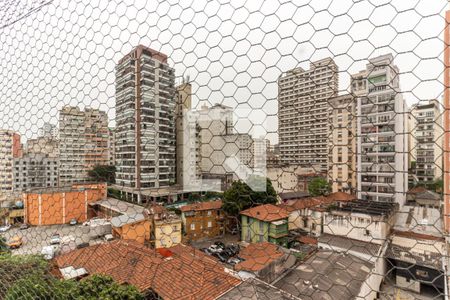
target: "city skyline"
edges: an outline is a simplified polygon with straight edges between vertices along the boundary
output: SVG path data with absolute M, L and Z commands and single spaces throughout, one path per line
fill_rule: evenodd
M 264 118 L 269 125 L 267 137 L 272 143 L 277 143 L 277 78 L 283 72 L 301 66 L 306 68 L 310 61 L 321 59 L 329 56 L 335 59 L 340 68 L 341 86 L 339 87 L 339 95 L 349 89 L 349 74 L 355 73 L 364 67 L 364 59 L 391 52 L 393 52 L 401 72 L 402 89 L 409 106 L 415 101 L 437 98 L 441 102 L 442 88 L 440 86 L 442 73 L 433 73 L 442 60 L 441 31 L 440 23 L 443 19 L 444 1 L 426 5 L 420 3 L 414 8 L 427 17 L 422 20 L 408 10 L 413 4 L 400 3 L 401 2 L 375 7 L 364 3 L 348 5 L 344 3 L 338 8 L 333 4 L 329 10 L 332 13 L 348 10 L 347 15 L 356 22 L 349 27 L 345 18 L 337 25 L 333 22 L 326 31 L 323 23 L 327 21 L 326 14 L 320 10 L 325 5 L 315 1 L 301 7 L 305 15 L 301 17 L 288 11 L 289 5 L 281 5 L 275 13 L 274 8 L 263 7 L 264 10 L 280 17 L 281 23 L 270 17 L 261 29 L 254 25 L 258 24 L 257 7 L 243 7 L 235 17 L 255 46 L 237 42 L 231 52 L 223 52 L 229 48 L 212 37 L 196 46 L 191 43 L 202 36 L 190 36 L 183 32 L 173 37 L 178 44 L 171 45 L 167 30 L 160 35 L 169 40 L 169 44 L 162 44 L 154 37 L 160 29 L 152 24 L 128 29 L 125 34 L 132 38 L 128 44 L 115 39 L 113 44 L 110 38 L 117 34 L 116 28 L 106 26 L 106 29 L 99 30 L 94 23 L 91 27 L 79 26 L 88 35 L 104 36 L 114 46 L 107 50 L 103 44 L 97 47 L 98 51 L 88 54 L 80 45 L 92 45 L 83 37 L 80 45 L 67 45 L 76 50 L 77 56 L 69 55 L 55 49 L 55 56 L 42 58 L 45 66 L 41 75 L 24 88 L 23 86 L 12 87 L 13 82 L 20 82 L 18 75 L 7 72 L 22 55 L 28 53 L 27 59 L 30 64 L 36 55 L 31 49 L 24 48 L 20 55 L 14 51 L 23 47 L 20 41 L 16 46 L 13 39 L 5 45 L 15 45 L 15 47 L 6 46 L 0 52 L 10 59 L 9 65 L 0 74 L 2 81 L 8 82 L 8 86 L 15 91 L 12 95 L 0 95 L 0 98 L 27 99 L 28 105 L 32 104 L 26 112 L 3 102 L 3 106 L 0 107 L 6 117 L 1 119 L 0 127 L 7 127 L 19 132 L 27 138 L 33 137 L 43 122 L 55 123 L 57 112 L 63 105 L 84 105 L 106 111 L 112 127 L 116 112 L 111 108 L 114 101 L 114 65 L 121 56 L 129 52 L 137 44 L 143 44 L 169 55 L 169 64 L 175 68 L 176 82 L 189 75 L 193 82 L 193 107 L 200 107 L 205 100 L 210 106 L 218 102 L 238 109 L 250 108 L 250 120 L 257 124 Z M 235 28 L 228 23 L 218 26 L 215 19 L 210 21 L 212 24 L 195 24 L 207 31 L 212 26 L 220 32 Z M 304 36 L 287 37 L 285 32 L 279 32 L 289 24 L 300 24 L 297 31 Z M 312 27 L 303 19 L 313 15 L 312 7 L 323 17 L 320 22 L 313 18 L 311 22 L 317 32 L 311 31 Z M 68 89 L 45 75 L 54 72 L 72 87 Z M 280 47 L 265 51 L 267 38 L 279 39 Z M 351 51 L 342 51 L 335 42 L 344 43 L 349 38 L 354 40 Z M 237 119 L 236 130 L 245 132 L 248 129 L 247 121 L 241 116 Z M 54 28 L 55 46 L 63 42 L 58 40 L 58 34 L 68 35 L 69 33 L 60 28 Z M 180 22 L 200 13 L 189 12 L 189 9 L 180 14 Z M 392 27 L 380 18 L 380 14 L 392 16 Z M 67 64 L 75 63 L 84 67 L 75 73 Z M 24 29 L 32 25 L 33 21 L 22 20 Z M 230 35 L 231 42 L 239 40 L 236 32 Z M 400 11 L 395 17 L 391 13 L 393 5 Z M 229 6 L 224 4 L 218 14 L 225 13 Z M 273 32 L 280 37 L 276 38 L 272 33 L 265 38 L 264 31 Z M 140 34 L 144 27 L 149 26 L 148 34 Z M 179 44 L 178 40 L 185 41 L 186 47 L 175 46 Z M 323 49 L 321 43 L 335 41 Z M 44 9 L 36 14 L 45 14 L 45 9 L 53 10 L 52 6 Z M 121 19 L 113 14 L 110 22 Z M 207 56 L 205 47 L 214 49 Z M 400 33 L 392 33 L 394 24 Z M 149 12 L 158 13 L 163 6 Z M 386 42 L 386 37 L 393 38 L 388 45 Z M 214 11 L 215 3 L 206 12 Z M 191 59 L 193 57 L 201 58 L 195 63 Z M 429 58 L 420 63 L 419 57 Z M 241 53 L 246 48 L 246 58 Z M 247 16 L 247 21 L 243 22 L 242 17 Z M 419 79 L 426 81 L 417 85 Z M 7 34 L 9 27 L 3 29 Z M 107 55 L 101 57 L 100 51 Z M 68 8 L 77 11 L 77 7 Z M 97 70 L 94 74 L 88 70 Z M 291 21 L 286 16 L 292 15 Z M 52 71 L 46 67 L 53 66 Z M 33 112 L 34 107 L 40 110 Z M 189 32 L 187 27 L 182 30 Z M 21 29 L 12 27 L 20 32 Z M 7 117 L 14 114 L 14 118 Z

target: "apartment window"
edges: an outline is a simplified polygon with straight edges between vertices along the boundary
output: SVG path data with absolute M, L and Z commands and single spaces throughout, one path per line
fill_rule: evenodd
M 207 213 L 208 216 L 211 216 L 212 214 L 211 210 L 210 212 L 209 210 Z
M 195 230 L 195 224 L 193 223 L 190 224 L 190 229 L 193 230 Z
M 208 221 L 208 226 L 207 224 L 208 228 L 210 228 L 212 227 L 212 222 L 210 221 Z

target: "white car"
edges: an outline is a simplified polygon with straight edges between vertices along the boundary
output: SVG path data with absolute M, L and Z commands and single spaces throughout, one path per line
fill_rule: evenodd
M 4 232 L 8 231 L 11 227 L 11 225 L 4 225 L 6 226 L 1 226 L 0 228 L 0 232 Z
M 56 233 L 52 235 L 50 239 L 50 243 L 51 245 L 60 244 L 61 242 L 61 238 L 59 234 L 57 233 Z
M 219 253 L 223 252 L 223 249 L 217 245 L 213 244 L 215 245 L 211 245 L 208 249 L 211 253 Z
M 106 241 L 110 241 L 114 240 L 114 236 L 111 234 L 107 234 L 104 236 L 104 240 Z
M 44 246 L 41 251 L 41 253 L 44 257 L 44 259 L 49 260 L 53 259 L 53 258 L 58 250 L 58 247 L 54 245 L 50 245 L 52 246 Z
M 235 265 L 241 262 L 241 260 L 237 258 L 231 258 L 227 260 L 228 264 Z

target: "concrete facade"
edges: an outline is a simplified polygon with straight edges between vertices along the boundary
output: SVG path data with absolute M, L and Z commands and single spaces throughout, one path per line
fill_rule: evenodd
M 55 157 L 49 157 L 48 155 L 40 154 L 25 154 L 23 157 L 14 159 L 14 191 L 24 191 L 35 188 L 54 188 L 59 186 L 59 159 Z
M 115 128 L 108 128 L 108 152 L 107 150 L 108 156 L 108 164 L 111 166 L 115 166 L 116 164 L 116 150 L 115 152 L 116 146 L 116 137 Z
M 425 102 L 421 102 L 415 105 L 411 108 L 412 134 L 413 138 L 412 153 L 412 159 L 416 161 L 415 174 L 419 183 L 430 183 L 436 180 L 441 179 L 443 171 L 442 158 L 443 153 L 442 148 L 442 140 L 443 134 L 441 104 L 436 100 L 430 100 Z
M 332 184 L 332 192 L 352 192 L 356 187 L 356 109 L 356 98 L 349 94 L 336 97 L 329 100 L 330 107 L 329 122 L 329 138 L 328 153 L 329 157 L 328 162 L 328 177 Z
M 0 194 L 7 195 L 12 193 L 14 189 L 13 176 L 14 178 L 13 166 L 13 160 L 22 156 L 22 146 L 20 142 L 20 135 L 14 131 L 8 130 L 0 130 Z
M 95 109 L 86 108 L 84 111 L 77 107 L 66 106 L 60 112 L 59 146 L 60 158 L 60 186 L 70 186 L 75 183 L 89 182 L 88 171 L 97 165 L 108 165 L 108 119 L 105 112 Z
M 195 173 L 197 174 L 199 161 L 198 152 L 198 147 L 199 147 L 196 137 L 192 141 L 188 134 L 189 130 L 184 128 L 189 125 L 187 112 L 192 109 L 192 85 L 189 83 L 183 83 L 176 87 L 177 94 L 175 111 L 176 137 L 176 180 L 177 184 L 183 184 L 183 178 L 184 166 L 186 163 L 188 168 L 192 167 L 195 169 Z M 193 167 L 189 165 L 189 156 L 193 154 L 197 155 L 196 156 Z M 195 131 L 195 123 L 193 129 Z M 187 171 L 188 174 L 192 172 Z
M 116 177 L 117 185 L 136 189 L 157 188 L 168 186 L 175 182 L 175 160 L 176 152 L 175 129 L 175 110 L 176 102 L 174 82 L 175 78 L 175 70 L 168 65 L 166 55 L 149 48 L 139 45 L 121 59 L 116 66 L 116 162 L 117 166 Z
M 399 75 L 399 68 L 394 64 L 392 55 L 389 54 L 369 59 L 363 79 L 352 79 L 352 87 L 364 95 L 358 98 L 357 111 L 358 120 L 357 139 L 357 164 L 358 199 L 385 202 L 396 202 L 401 206 L 405 203 L 408 186 L 408 157 L 407 112 L 406 105 L 400 92 Z M 365 92 L 358 87 L 361 80 L 365 82 Z
M 275 190 L 278 193 L 276 194 L 289 192 L 308 191 L 308 182 L 313 178 L 322 176 L 314 171 L 318 169 L 314 166 L 310 167 L 304 167 L 296 165 L 291 165 L 289 166 L 275 166 L 273 167 L 269 166 L 266 173 L 268 178 L 270 179 Z
M 334 61 L 330 58 L 326 58 L 315 62 L 311 62 L 309 70 L 298 68 L 289 71 L 282 75 L 278 80 L 279 88 L 278 96 L 279 136 L 279 142 L 281 158 L 282 162 L 286 164 L 303 165 L 307 166 L 314 165 L 319 165 L 319 168 L 316 172 L 327 170 L 328 126 L 328 100 L 337 96 L 338 88 L 338 68 Z

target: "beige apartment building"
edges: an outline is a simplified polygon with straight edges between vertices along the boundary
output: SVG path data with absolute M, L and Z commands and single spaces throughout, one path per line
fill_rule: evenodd
M 95 109 L 86 108 L 84 111 L 77 107 L 66 106 L 60 111 L 59 124 L 60 124 L 59 135 L 60 169 L 59 168 L 60 186 L 69 186 L 76 183 L 89 181 L 88 171 L 97 165 L 108 165 L 108 119 L 105 112 Z
M 187 113 L 192 109 L 192 85 L 188 82 L 184 82 L 176 87 L 176 99 L 177 103 L 175 109 L 176 140 L 176 180 L 178 184 L 183 184 L 183 178 L 184 164 L 189 168 L 194 167 L 194 172 L 186 172 L 189 174 L 193 173 L 198 174 L 199 157 L 197 157 L 199 145 L 195 133 L 193 138 L 188 135 L 189 130 L 184 126 L 189 126 L 188 117 Z M 193 165 L 189 165 L 189 155 L 196 155 Z M 191 129 L 195 130 L 195 126 Z
M 332 192 L 354 192 L 356 188 L 356 103 L 356 99 L 352 94 L 347 94 L 330 99 L 329 132 L 329 145 L 328 176 L 332 186 Z
M 144 46 L 140 45 L 120 59 L 116 67 L 116 185 L 136 190 L 166 187 L 174 183 L 176 178 L 176 165 L 175 160 L 176 152 L 175 121 L 176 92 L 174 84 L 175 78 L 175 70 L 168 65 L 168 59 L 167 55 Z M 141 194 L 137 193 L 137 202 L 141 202 Z
M 53 157 L 54 158 L 59 157 L 59 141 L 53 137 L 47 136 L 41 136 L 34 139 L 28 139 L 25 149 L 25 153 L 29 155 L 45 155 L 49 157 Z
M 278 99 L 279 135 L 280 156 L 283 164 L 311 166 L 312 165 L 319 165 L 320 169 L 315 171 L 327 171 L 328 149 L 328 117 L 329 100 L 337 96 L 338 90 L 338 67 L 330 57 L 310 63 L 310 70 L 305 70 L 300 67 L 291 70 L 281 75 L 278 81 L 279 87 Z
M 441 104 L 436 100 L 430 100 L 428 101 L 422 101 L 414 105 L 411 109 L 412 141 L 413 143 L 411 153 L 413 162 L 415 160 L 415 175 L 419 183 L 430 183 L 442 177 L 443 163 L 442 157 L 443 153 L 442 148 L 442 144 L 443 134 Z
M 23 155 L 22 151 L 21 138 L 19 134 L 11 130 L 6 130 L 0 129 L 0 200 L 7 198 L 7 195 L 12 194 L 14 190 L 14 186 L 13 179 L 14 178 L 13 169 L 14 159 L 19 158 Z

